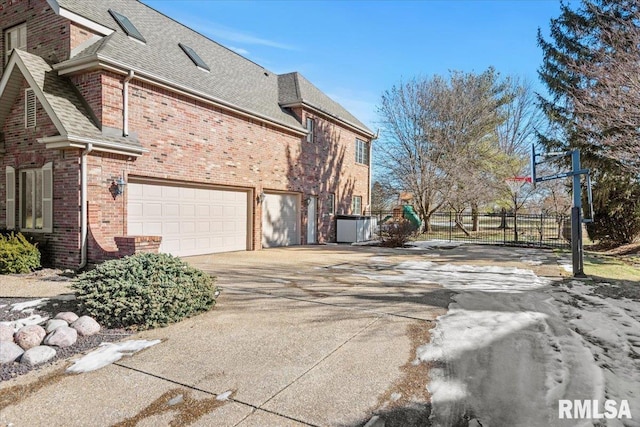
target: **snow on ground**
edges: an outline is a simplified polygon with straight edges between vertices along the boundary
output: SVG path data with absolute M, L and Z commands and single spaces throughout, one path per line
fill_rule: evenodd
M 628 399 L 636 423 L 631 425 L 640 426 L 640 302 L 624 298 L 618 299 L 596 295 L 593 288 L 578 280 L 574 280 L 570 284 L 561 287 L 556 298 L 563 302 L 561 310 L 573 329 L 583 336 L 597 364 L 603 372 L 606 383 L 606 398 L 615 400 Z
M 592 425 L 592 421 L 561 420 L 558 416 L 559 399 L 599 400 L 601 408 L 605 399 L 628 399 L 634 420 L 607 420 L 606 426 L 638 426 L 640 404 L 638 400 L 640 347 L 640 305 L 632 301 L 618 300 L 602 301 L 598 296 L 588 297 L 589 286 L 574 285 L 568 292 L 575 292 L 579 301 L 586 300 L 593 308 L 592 312 L 581 310 L 559 299 L 558 294 L 569 297 L 529 270 L 500 267 L 440 264 L 428 261 L 413 261 L 392 265 L 373 273 L 360 273 L 366 277 L 389 285 L 437 283 L 456 292 L 446 314 L 438 318 L 436 327 L 431 331 L 431 342 L 418 348 L 417 361 L 431 363 L 430 378 L 424 381 L 432 396 L 432 421 L 434 426 L 463 425 L 464 420 L 471 420 L 485 426 L 561 426 Z M 520 253 L 515 250 L 514 255 L 535 262 L 543 260 L 530 253 Z M 589 339 L 599 344 L 589 344 Z
M 82 357 L 66 370 L 67 373 L 80 373 L 93 371 L 101 368 L 119 360 L 124 356 L 130 356 L 142 350 L 162 342 L 159 340 L 130 340 L 114 343 L 103 343 L 95 350 Z
M 11 311 L 19 311 L 23 312 L 28 309 L 32 308 L 36 308 L 45 304 L 50 300 L 47 298 L 43 298 L 41 299 L 32 300 L 20 303 L 11 304 L 12 308 L 11 307 Z
M 370 279 L 391 283 L 438 283 L 449 289 L 460 291 L 480 290 L 486 292 L 518 292 L 547 285 L 547 280 L 539 277 L 529 270 L 519 269 L 514 267 L 506 268 L 502 267 L 442 264 L 428 261 L 405 261 L 391 268 L 398 274 L 391 275 L 383 273 L 378 274 L 366 273 L 360 274 Z
M 49 317 L 43 317 L 39 315 L 31 315 L 31 316 L 12 321 L 0 322 L 1 323 L 9 326 L 13 328 L 14 333 L 24 326 L 31 325 L 40 325 L 49 320 Z

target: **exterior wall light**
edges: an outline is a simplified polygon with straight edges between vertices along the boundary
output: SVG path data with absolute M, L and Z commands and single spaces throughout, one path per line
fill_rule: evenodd
M 127 184 L 123 177 L 120 177 L 115 180 L 112 183 L 109 189 L 114 199 L 118 196 L 123 194 L 126 184 Z
M 256 200 L 258 204 L 260 204 L 264 202 L 265 198 L 266 197 L 264 192 L 263 191 L 257 196 Z

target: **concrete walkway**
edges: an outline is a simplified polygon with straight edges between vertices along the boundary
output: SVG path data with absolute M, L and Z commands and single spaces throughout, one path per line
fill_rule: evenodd
M 77 375 L 64 375 L 65 362 L 0 385 L 0 395 L 11 396 L 10 404 L 0 404 L 0 425 L 59 426 L 130 425 L 274 426 L 317 425 L 362 426 L 376 414 L 389 425 L 425 425 L 429 412 L 429 397 L 426 391 L 428 365 L 414 363 L 417 347 L 428 342 L 433 319 L 445 312 L 451 294 L 437 285 L 383 284 L 366 278 L 366 274 L 403 261 L 437 256 L 436 251 L 411 251 L 342 246 L 314 246 L 212 255 L 186 259 L 191 263 L 217 276 L 222 292 L 214 310 L 165 328 L 140 333 L 131 338 L 162 339 L 162 343 L 98 371 Z M 218 401 L 215 396 L 232 391 L 230 401 Z M 450 250 L 446 255 L 450 258 L 457 256 Z

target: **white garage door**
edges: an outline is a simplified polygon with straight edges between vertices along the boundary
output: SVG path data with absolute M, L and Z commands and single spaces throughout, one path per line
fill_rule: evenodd
M 292 194 L 265 194 L 265 198 L 262 204 L 262 247 L 273 247 L 295 245 L 300 244 L 299 219 L 299 199 L 298 195 Z
M 160 251 L 178 256 L 186 256 L 219 252 L 247 250 L 247 192 L 241 191 L 195 188 L 167 185 L 140 183 L 131 183 L 127 185 L 128 199 L 128 235 L 143 235 L 162 236 Z

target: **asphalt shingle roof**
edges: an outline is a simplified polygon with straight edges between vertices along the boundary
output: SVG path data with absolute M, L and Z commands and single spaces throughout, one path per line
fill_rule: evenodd
M 113 29 L 114 33 L 76 55 L 73 59 L 95 57 L 122 65 L 224 102 L 248 112 L 298 130 L 305 130 L 288 109 L 281 107 L 279 101 L 292 98 L 286 79 L 282 82 L 281 78 L 290 75 L 279 76 L 136 0 L 103 0 L 99 1 L 73 0 L 58 0 L 59 6 L 106 27 Z M 303 99 L 313 106 L 335 117 L 340 118 L 370 134 L 369 129 L 341 106 L 319 90 L 296 72 L 296 80 L 301 81 Z M 144 44 L 127 36 L 109 13 L 109 8 L 126 16 L 147 40 Z M 193 49 L 210 68 L 210 73 L 199 69 L 178 45 L 182 43 Z
M 65 77 L 59 76 L 43 58 L 21 50 L 16 49 L 13 53 L 26 69 L 31 79 L 44 97 L 44 101 L 49 105 L 63 128 L 58 130 L 64 135 L 115 143 L 134 148 L 141 148 L 139 142 L 132 138 L 105 136 L 97 125 L 95 118 L 91 115 L 90 110 L 85 104 L 72 83 Z M 8 78 L 16 78 L 15 69 Z M 13 100 L 5 98 L 7 105 L 12 104 Z

